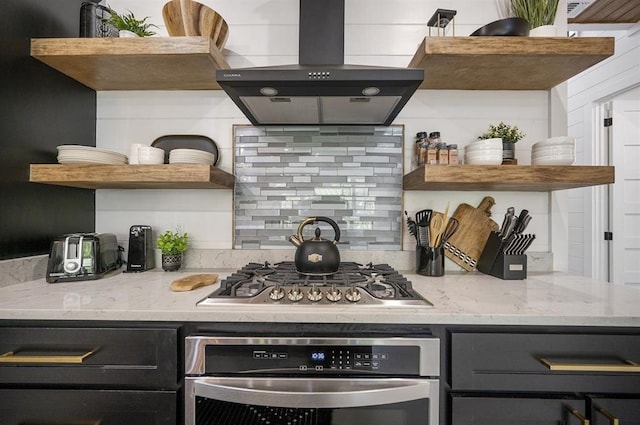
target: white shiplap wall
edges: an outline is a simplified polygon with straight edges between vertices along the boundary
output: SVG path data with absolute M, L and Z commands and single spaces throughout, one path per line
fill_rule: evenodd
M 562 94 L 560 90 L 560 110 L 556 107 L 558 93 L 541 91 L 445 91 L 421 90 L 414 95 L 394 123 L 405 125 L 405 172 L 409 172 L 415 133 L 419 131 L 441 131 L 444 141 L 462 146 L 472 141 L 492 123 L 503 121 L 518 125 L 528 136 L 518 144 L 517 158 L 522 165 L 530 163 L 530 144 L 551 135 L 561 135 L 566 131 Z M 232 125 L 249 123 L 222 91 L 118 91 L 98 93 L 97 146 L 128 153 L 130 143 L 150 143 L 157 137 L 167 134 L 203 134 L 215 140 L 222 152 L 220 168 L 232 173 Z M 346 0 L 345 63 L 403 67 L 407 65 L 427 32 L 426 22 L 439 6 L 457 10 L 455 35 L 467 35 L 482 25 L 504 16 L 502 10 L 503 1 L 495 0 L 466 1 Z M 158 231 L 181 226 L 192 235 L 192 247 L 203 249 L 232 249 L 233 204 L 231 190 L 97 190 L 96 195 L 96 230 L 116 233 L 122 242 L 126 242 L 131 224 L 150 224 Z M 202 0 L 223 15 L 230 25 L 230 36 L 224 52 L 231 67 L 273 65 L 297 63 L 299 0 Z M 564 270 L 566 237 L 562 235 L 551 237 L 551 214 L 562 216 L 567 205 L 546 193 L 410 192 L 404 194 L 405 209 L 412 212 L 422 208 L 444 209 L 446 202 L 450 203 L 451 211 L 462 201 L 476 206 L 485 194 L 496 198 L 494 219 L 500 223 L 506 207 L 528 208 L 535 217 L 528 230 L 538 235 L 531 251 L 553 251 L 560 259 L 555 268 Z M 166 35 L 161 14 L 164 0 L 112 0 L 108 3 L 116 10 L 132 10 L 138 17 L 149 16 L 149 21 L 159 26 L 158 35 Z M 415 249 L 409 237 L 405 237 L 404 250 Z M 566 21 L 566 16 L 559 12 L 559 22 Z
M 600 104 L 631 88 L 640 85 L 640 22 L 630 29 L 619 31 L 589 31 L 579 32 L 579 36 L 615 37 L 615 55 L 571 79 L 568 84 L 568 133 L 576 138 L 577 153 L 576 163 L 587 165 L 606 165 L 605 146 L 597 145 L 596 132 L 602 131 L 601 123 L 597 111 Z M 569 190 L 569 208 L 568 215 L 570 220 L 569 239 L 569 271 L 603 280 L 608 280 L 605 258 L 594 258 L 594 249 L 605 253 L 606 249 L 602 236 L 605 217 L 603 213 L 605 206 L 596 202 L 597 195 L 603 187 Z

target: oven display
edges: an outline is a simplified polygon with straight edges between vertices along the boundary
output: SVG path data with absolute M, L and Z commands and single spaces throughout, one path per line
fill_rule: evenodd
M 325 360 L 325 353 L 320 351 L 316 351 L 311 353 L 311 360 L 315 362 L 321 362 Z
M 240 370 L 244 372 L 279 373 L 363 373 L 415 375 L 420 374 L 417 366 L 420 353 L 420 348 L 413 346 L 260 346 L 206 346 L 207 361 L 205 363 L 207 373 L 225 373 L 231 370 Z

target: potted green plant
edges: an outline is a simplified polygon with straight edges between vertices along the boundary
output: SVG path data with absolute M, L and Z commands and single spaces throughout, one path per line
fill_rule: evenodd
M 557 36 L 556 27 L 554 26 L 559 0 L 509 0 L 511 13 L 515 17 L 525 18 L 529 23 L 531 31 L 529 35 L 536 36 Z
M 503 149 L 503 164 L 515 160 L 515 144 L 519 141 L 524 138 L 525 134 L 515 125 L 508 125 L 501 121 L 499 124 L 495 125 L 491 124 L 487 132 L 486 132 L 477 138 L 481 140 L 485 139 L 498 138 L 502 139 Z
M 166 271 L 177 271 L 182 265 L 183 254 L 186 250 L 188 245 L 188 234 L 177 231 L 173 232 L 168 230 L 157 237 L 157 247 L 161 250 L 162 256 L 162 268 Z
M 106 24 L 109 24 L 116 28 L 119 32 L 120 37 L 127 36 L 137 36 L 142 37 L 155 35 L 156 33 L 150 29 L 158 26 L 145 22 L 150 17 L 146 17 L 142 19 L 137 19 L 131 11 L 125 14 L 120 14 L 109 6 L 107 6 L 108 10 L 110 16 L 102 21 Z

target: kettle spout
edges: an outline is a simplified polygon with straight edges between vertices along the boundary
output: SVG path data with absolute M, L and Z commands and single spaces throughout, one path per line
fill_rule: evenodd
M 298 238 L 296 235 L 290 235 L 288 239 L 294 246 L 299 247 L 303 244 L 302 243 Z

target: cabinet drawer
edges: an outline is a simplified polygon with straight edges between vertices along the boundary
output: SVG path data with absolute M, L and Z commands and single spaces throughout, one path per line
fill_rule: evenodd
M 94 385 L 101 388 L 112 386 L 120 388 L 147 388 L 176 389 L 178 380 L 178 351 L 177 328 L 103 328 L 21 327 L 0 327 L 0 384 L 23 384 Z
M 555 399 L 500 397 L 482 397 L 452 396 L 452 425 L 556 425 L 560 424 L 573 425 L 582 425 L 586 417 L 585 406 L 585 401 L 580 399 Z
M 0 393 L 0 415 L 2 424 L 45 425 L 49 424 L 100 425 L 120 425 L 124 424 L 147 425 L 176 425 L 178 398 L 176 392 L 150 391 L 71 390 L 13 389 L 2 389 Z
M 610 425 L 616 423 L 627 425 L 640 425 L 640 396 L 637 398 L 622 398 L 600 397 L 590 397 L 591 403 L 591 425 Z
M 454 390 L 464 390 L 587 392 L 605 392 L 628 393 L 637 392 L 640 385 L 640 335 L 566 334 L 532 333 L 453 333 L 451 352 L 451 385 Z

